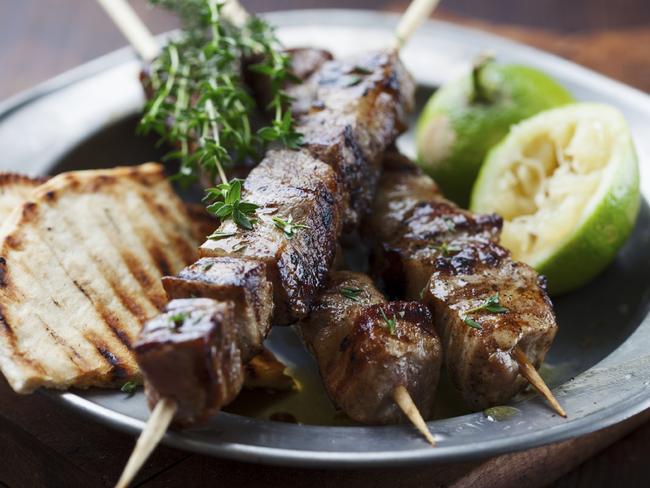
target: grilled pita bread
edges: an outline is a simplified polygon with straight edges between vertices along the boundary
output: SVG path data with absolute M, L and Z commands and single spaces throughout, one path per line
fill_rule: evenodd
M 33 178 L 23 175 L 11 173 L 0 173 L 0 224 L 6 220 L 14 209 L 26 201 L 30 196 L 34 189 L 45 181 L 45 179 Z
M 70 387 L 117 386 L 128 380 L 139 380 L 139 371 L 130 348 L 144 321 L 155 315 L 167 300 L 159 278 L 177 272 L 197 258 L 197 246 L 204 237 L 193 224 L 186 208 L 166 180 L 161 166 L 149 163 L 138 167 L 73 172 L 57 175 L 33 191 L 29 200 L 15 209 L 0 228 L 0 368 L 14 390 L 20 393 L 28 393 L 41 386 L 62 389 Z

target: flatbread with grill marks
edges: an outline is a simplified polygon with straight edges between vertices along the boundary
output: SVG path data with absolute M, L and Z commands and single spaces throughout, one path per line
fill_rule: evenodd
M 188 214 L 186 207 L 171 188 L 160 165 L 150 163 L 135 167 L 73 172 L 58 175 L 34 190 L 28 200 L 15 209 L 0 228 L 0 368 L 14 390 L 20 393 L 28 393 L 41 386 L 62 389 L 71 387 L 116 386 L 130 380 L 139 380 L 140 374 L 131 347 L 143 323 L 157 314 L 167 301 L 160 279 L 165 275 L 173 275 L 197 258 L 197 247 L 203 237 Z

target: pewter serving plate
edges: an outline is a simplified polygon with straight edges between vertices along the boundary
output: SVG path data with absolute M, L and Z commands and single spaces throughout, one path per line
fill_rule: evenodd
M 650 96 L 556 57 L 488 34 L 440 22 L 430 22 L 420 29 L 403 53 L 403 59 L 419 83 L 419 109 L 435 87 L 468 69 L 473 59 L 484 50 L 495 51 L 500 61 L 526 63 L 542 69 L 567 86 L 579 100 L 607 102 L 621 109 L 632 127 L 641 164 L 643 203 L 636 230 L 613 264 L 599 278 L 581 290 L 554 301 L 561 330 L 547 358 L 546 378 L 570 417 L 564 420 L 553 413 L 537 395 L 513 403 L 515 416 L 497 422 L 482 413 L 458 415 L 429 422 L 439 447 L 431 449 L 409 425 L 376 427 L 290 424 L 224 412 L 202 427 L 168 434 L 163 442 L 178 448 L 251 462 L 298 466 L 339 466 L 404 465 L 416 463 L 456 461 L 524 449 L 580 435 L 617 423 L 650 407 L 650 213 L 647 202 L 650 195 Z M 138 81 L 139 63 L 126 48 L 67 73 L 0 105 L 0 146 L 2 153 L 2 169 L 43 175 L 69 169 L 134 164 L 160 157 L 151 140 L 133 135 L 143 97 Z M 394 15 L 360 11 L 282 11 L 268 16 L 287 46 L 317 46 L 332 50 L 337 56 L 386 46 L 397 19 Z M 149 414 L 142 392 L 131 398 L 117 391 L 89 391 L 48 394 L 91 418 L 134 434 L 141 430 Z M 299 376 L 306 385 L 317 384 L 315 367 L 290 328 L 274 330 L 268 344 Z M 322 391 L 311 396 L 303 391 L 280 409 L 310 411 L 314 395 L 322 401 Z M 414 151 L 409 133 L 399 140 L 400 149 L 410 155 Z M 438 396 L 453 395 L 449 389 L 443 389 Z M 321 421 L 307 418 L 306 423 L 317 424 Z

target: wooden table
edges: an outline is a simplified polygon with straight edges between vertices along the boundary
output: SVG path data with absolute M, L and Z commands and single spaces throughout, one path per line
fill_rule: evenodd
M 358 471 L 311 471 L 248 465 L 194 455 L 163 447 L 157 451 L 138 478 L 139 486 L 156 487 L 227 485 L 246 487 L 275 486 L 360 487 L 479 486 L 502 487 L 574 487 L 647 486 L 650 475 L 650 412 L 612 428 L 572 441 L 484 461 L 404 470 Z M 646 91 L 650 91 L 650 6 L 647 0 L 540 0 L 531 3 L 518 0 L 445 0 L 436 17 L 493 31 L 564 56 Z M 70 412 L 41 394 L 23 397 L 14 394 L 0 378 L 0 487 L 68 487 L 111 486 L 132 449 L 133 439 Z M 124 45 L 124 40 L 91 0 L 0 0 L 0 100 L 86 61 Z M 244 0 L 245 5 L 254 11 L 304 7 L 348 7 L 402 10 L 406 1 L 340 0 Z M 155 33 L 175 27 L 175 19 L 163 12 L 147 10 L 144 0 L 133 2 Z

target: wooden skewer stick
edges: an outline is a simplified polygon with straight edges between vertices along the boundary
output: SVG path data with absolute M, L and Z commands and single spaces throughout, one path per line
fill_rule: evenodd
M 115 488 L 127 488 L 163 437 L 173 418 L 176 413 L 178 406 L 176 402 L 168 398 L 162 398 L 156 405 L 145 427 L 137 441 L 135 447 Z
M 401 17 L 397 27 L 395 31 L 393 49 L 398 52 L 408 41 L 421 24 L 428 19 L 441 0 L 413 0 L 407 9 Z
M 422 416 L 409 393 L 404 386 L 401 385 L 396 387 L 393 393 L 394 400 L 408 418 L 416 428 L 425 438 L 431 444 L 432 448 L 436 446 L 436 442 L 433 436 L 429 430 Z
M 562 417 L 566 418 L 567 414 L 552 393 L 533 365 L 528 359 L 525 353 L 519 348 L 514 349 L 513 356 L 519 366 L 519 373 L 530 382 L 530 383 L 549 403 L 556 412 Z
M 160 48 L 154 37 L 130 5 L 124 0 L 97 0 L 122 33 L 127 39 L 142 60 L 146 62 L 150 62 L 158 55 Z

